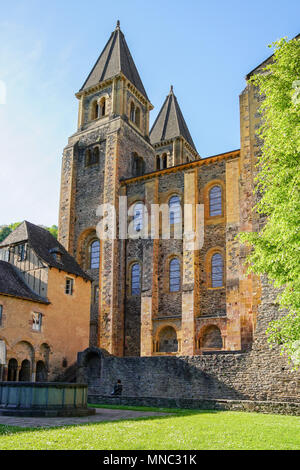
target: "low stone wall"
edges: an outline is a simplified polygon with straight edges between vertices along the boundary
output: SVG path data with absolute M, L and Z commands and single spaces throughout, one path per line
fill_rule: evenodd
M 274 291 L 268 286 L 263 289 L 262 302 L 252 345 L 252 349 L 246 352 L 236 351 L 216 351 L 193 356 L 115 357 L 100 349 L 91 348 L 79 354 L 78 361 L 77 381 L 89 384 L 89 394 L 109 397 L 118 378 L 122 381 L 124 397 L 139 397 L 210 400 L 244 400 L 300 403 L 300 374 L 292 369 L 286 358 L 280 354 L 280 348 L 275 346 L 271 349 L 267 341 L 266 331 L 270 321 L 278 318 L 278 307 L 274 301 Z
M 118 405 L 125 406 L 141 406 L 148 407 L 171 408 L 196 409 L 203 410 L 217 410 L 221 411 L 228 410 L 233 411 L 256 412 L 271 414 L 280 414 L 300 416 L 300 403 L 264 401 L 238 400 L 208 400 L 173 398 L 151 397 L 112 397 L 93 395 L 89 395 L 88 399 L 90 404 Z
M 299 374 L 291 371 L 291 369 L 277 351 L 268 351 L 268 358 L 261 352 L 251 351 L 247 353 L 217 353 L 191 357 L 183 356 L 147 357 L 125 357 L 121 358 L 107 355 L 101 350 L 94 349 L 92 353 L 87 351 L 80 357 L 77 380 L 89 383 L 89 394 L 93 395 L 110 396 L 114 385 L 119 378 L 123 384 L 123 396 L 134 397 L 157 397 L 193 399 L 236 400 L 244 400 L 292 402 L 300 402 L 299 391 Z M 88 376 L 89 369 L 86 363 L 90 354 L 98 354 L 99 365 L 98 363 L 99 373 L 97 377 Z

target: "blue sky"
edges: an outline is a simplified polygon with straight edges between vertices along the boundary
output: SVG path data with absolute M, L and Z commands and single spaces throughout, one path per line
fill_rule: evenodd
M 77 120 L 77 101 L 74 94 L 81 86 L 113 30 L 118 19 L 154 109 L 151 116 L 153 122 L 172 84 L 194 141 L 201 156 L 208 156 L 239 148 L 239 95 L 245 85 L 244 76 L 271 54 L 268 44 L 284 36 L 291 38 L 299 33 L 300 4 L 298 0 L 254 0 L 247 2 L 232 0 L 184 0 L 154 0 L 147 2 L 132 0 L 115 0 L 111 2 L 99 0 L 51 0 L 28 0 L 9 2 L 0 0 L 0 104 L 0 131 L 1 135 L 0 158 L 0 178 L 1 198 L 0 225 L 26 219 L 35 223 L 47 225 L 57 224 L 60 182 L 61 154 L 69 135 L 75 132 Z M 6 98 L 3 104 L 3 86 L 6 90 Z

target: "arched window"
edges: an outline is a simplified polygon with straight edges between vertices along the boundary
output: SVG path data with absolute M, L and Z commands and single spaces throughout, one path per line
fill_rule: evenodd
M 17 379 L 17 374 L 18 364 L 16 359 L 13 358 L 9 360 L 8 365 L 8 373 L 7 380 L 10 381 L 16 381 Z
M 141 268 L 139 263 L 134 263 L 131 268 L 131 295 L 140 295 L 141 291 Z
M 100 241 L 98 240 L 94 240 L 90 245 L 90 269 L 97 269 L 99 268 L 100 254 Z
M 176 196 L 172 196 L 169 201 L 169 220 L 171 225 L 182 222 L 181 221 L 181 207 L 180 200 L 179 196 L 175 195 Z
M 91 119 L 94 120 L 98 118 L 99 110 L 99 106 L 96 100 L 92 102 L 92 108 Z
M 91 150 L 89 149 L 87 149 L 85 153 L 85 166 L 89 166 L 91 163 L 90 164 L 91 160 Z
M 130 106 L 130 120 L 133 122 L 135 122 L 135 107 L 133 101 Z
M 98 146 L 93 149 L 92 158 L 91 164 L 95 164 L 99 163 L 99 157 L 100 151 L 99 153 L 99 148 Z
M 156 158 L 156 169 L 159 170 L 160 170 L 160 158 L 158 155 Z
M 36 382 L 46 382 L 47 380 L 47 372 L 46 367 L 44 362 L 40 360 L 40 361 L 37 362 L 36 367 Z
M 165 169 L 167 168 L 167 155 L 165 154 L 163 154 L 162 159 L 162 168 Z
M 223 258 L 221 254 L 220 253 L 216 253 L 212 256 L 211 263 L 211 286 L 214 287 L 222 287 L 223 285 Z
M 99 162 L 100 154 L 99 147 L 97 146 L 92 149 L 87 149 L 85 155 L 85 165 L 88 166 L 92 165 L 100 163 Z
M 28 359 L 26 359 L 22 361 L 21 368 L 19 372 L 19 381 L 25 381 L 27 382 L 31 380 L 30 373 L 31 369 L 30 362 Z
M 204 331 L 200 343 L 202 348 L 207 349 L 222 349 L 222 338 L 220 330 L 217 326 L 213 325 L 209 325 Z
M 134 206 L 134 213 L 133 217 L 134 223 L 134 230 L 138 232 L 140 232 L 143 228 L 143 203 L 139 202 Z
M 144 173 L 144 162 L 143 158 L 134 153 L 133 156 L 133 176 L 142 176 Z
M 181 278 L 180 267 L 180 262 L 178 258 L 174 258 L 170 261 L 169 268 L 169 284 L 170 292 L 178 292 L 180 289 Z
M 136 107 L 135 112 L 135 123 L 139 128 L 140 126 L 140 119 L 141 115 L 140 108 L 138 107 Z
M 209 192 L 209 215 L 212 216 L 222 215 L 222 190 L 220 186 L 216 185 L 217 186 L 213 186 Z
M 159 336 L 159 352 L 166 352 L 164 353 L 177 352 L 178 350 L 178 342 L 176 330 L 171 326 L 166 326 L 160 331 Z
M 106 112 L 106 99 L 104 98 L 102 98 L 100 102 L 100 115 L 101 117 L 105 116 Z

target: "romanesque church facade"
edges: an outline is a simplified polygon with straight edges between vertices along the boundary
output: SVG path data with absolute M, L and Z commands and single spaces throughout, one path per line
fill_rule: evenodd
M 244 264 L 246 251 L 236 238 L 239 232 L 257 230 L 260 222 L 252 209 L 255 203 L 253 193 L 255 162 L 259 149 L 255 133 L 259 120 L 257 113 L 260 98 L 248 82 L 240 98 L 241 149 L 202 159 L 196 149 L 172 86 L 150 131 L 149 126 L 149 114 L 153 107 L 146 92 L 122 32 L 118 23 L 91 72 L 76 96 L 79 102 L 78 129 L 69 139 L 63 153 L 59 221 L 59 241 L 93 279 L 90 331 L 90 345 L 101 348 L 116 356 L 149 356 L 170 355 L 193 356 L 212 350 L 244 351 L 249 349 L 255 337 L 257 316 L 261 300 L 261 282 L 257 277 L 247 274 Z M 116 208 L 119 226 L 120 196 L 126 196 L 130 213 L 128 224 L 133 220 L 136 237 L 129 239 L 99 239 L 96 229 L 99 219 L 97 208 L 102 204 L 110 204 Z M 186 223 L 197 233 L 196 218 L 193 209 L 189 217 L 185 215 L 186 204 L 196 208 L 197 204 L 203 206 L 203 244 L 199 249 L 189 250 L 184 238 L 173 236 L 179 226 L 184 233 Z M 167 204 L 170 216 L 160 224 L 159 233 L 163 231 L 163 223 L 169 224 L 171 238 L 151 237 L 151 223 L 145 234 L 142 214 L 145 207 L 150 218 L 153 205 Z

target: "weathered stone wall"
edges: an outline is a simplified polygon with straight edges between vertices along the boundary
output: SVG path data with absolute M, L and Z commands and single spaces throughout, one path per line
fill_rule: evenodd
M 278 348 L 271 350 L 267 344 L 264 332 L 266 324 L 262 314 L 262 334 L 254 344 L 252 351 L 243 353 L 235 352 L 204 353 L 203 355 L 189 357 L 185 356 L 143 357 L 118 358 L 101 354 L 101 372 L 100 379 L 95 382 L 92 391 L 94 395 L 105 396 L 110 396 L 113 385 L 119 378 L 123 383 L 123 397 L 153 397 L 209 399 L 258 400 L 289 401 L 300 402 L 300 380 L 299 373 L 293 372 L 284 357 L 280 356 Z M 79 367 L 78 381 L 86 380 L 85 369 Z

